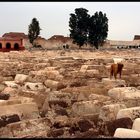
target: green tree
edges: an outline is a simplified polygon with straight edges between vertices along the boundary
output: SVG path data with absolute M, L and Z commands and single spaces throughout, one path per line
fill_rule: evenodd
M 40 28 L 39 24 L 39 20 L 38 22 L 36 18 L 33 18 L 31 24 L 29 26 L 28 32 L 28 36 L 30 43 L 34 46 L 35 46 L 34 41 L 38 36 L 40 33 L 41 28 Z
M 90 15 L 88 15 L 88 10 L 83 8 L 78 8 L 76 9 L 75 10 L 75 14 L 71 13 L 70 16 L 69 24 L 70 30 L 70 36 L 73 40 L 73 43 L 77 44 L 79 47 L 80 49 L 81 47 L 82 46 L 87 43 L 87 38 L 88 28 L 88 24 Z
M 104 42 L 107 37 L 108 33 L 108 17 L 107 19 L 106 14 L 104 14 L 100 11 L 101 12 L 97 12 L 92 16 L 90 18 L 88 30 L 89 30 L 88 38 L 88 42 L 92 45 L 94 45 L 97 50 L 100 44 L 101 47 L 102 46 Z

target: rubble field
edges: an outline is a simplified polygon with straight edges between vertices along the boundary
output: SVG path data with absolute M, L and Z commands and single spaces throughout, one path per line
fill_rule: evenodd
M 140 138 L 140 50 L 136 49 L 129 50 L 58 50 L 40 51 L 42 50 L 34 51 L 22 51 L 0 52 L 0 138 L 103 138 L 101 137 L 108 138 Z M 124 65 L 122 73 L 122 77 L 120 80 L 118 74 L 116 81 L 114 78 L 110 79 L 110 65 L 120 60 Z

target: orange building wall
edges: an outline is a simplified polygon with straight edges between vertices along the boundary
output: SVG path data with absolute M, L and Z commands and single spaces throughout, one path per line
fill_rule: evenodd
M 24 50 L 24 46 L 22 44 L 22 39 L 13 39 L 3 38 L 5 39 L 1 38 L 0 41 L 1 45 L 2 43 L 2 48 L 0 48 L 0 51 L 5 51 L 16 50 L 16 49 L 15 50 L 14 46 L 16 42 L 19 46 L 19 49 L 17 49 L 18 50 Z M 9 43 L 11 44 L 11 48 L 9 49 L 6 48 L 6 44 Z

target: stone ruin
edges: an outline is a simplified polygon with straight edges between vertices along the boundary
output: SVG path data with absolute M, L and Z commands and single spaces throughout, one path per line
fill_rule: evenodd
M 139 76 L 140 70 L 140 59 L 135 57 L 121 59 L 124 64 L 124 68 L 122 76 L 122 79 L 112 80 L 109 79 L 109 69 L 111 64 L 114 63 L 113 57 L 109 57 L 102 58 L 98 55 L 99 57 L 88 58 L 68 56 L 58 56 L 58 54 L 51 58 L 47 52 L 32 52 L 25 51 L 19 52 L 1 53 L 0 58 L 0 133 L 0 137 L 3 138 L 103 138 L 101 137 L 110 138 L 116 137 L 122 138 L 126 137 L 135 138 L 140 138 L 140 80 Z M 108 52 L 109 55 L 115 52 Z

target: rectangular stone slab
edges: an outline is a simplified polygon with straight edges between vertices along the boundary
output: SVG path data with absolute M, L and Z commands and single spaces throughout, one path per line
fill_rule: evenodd
M 39 113 L 38 108 L 36 104 L 37 103 L 25 103 L 27 104 L 22 104 L 6 105 L 0 106 L 0 116 L 5 115 L 11 114 L 15 113 L 13 114 L 18 114 L 20 117 L 20 119 L 30 119 L 37 118 L 39 117 Z

